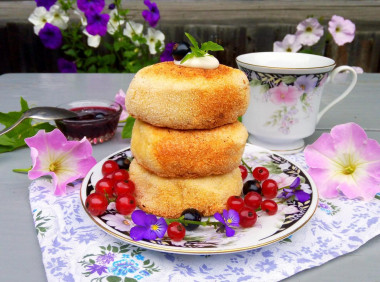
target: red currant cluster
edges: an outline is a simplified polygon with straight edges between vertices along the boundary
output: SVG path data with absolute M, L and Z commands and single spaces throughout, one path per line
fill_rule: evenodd
M 133 194 L 135 190 L 135 185 L 129 178 L 128 170 L 120 168 L 117 162 L 112 160 L 107 160 L 102 166 L 102 172 L 103 178 L 98 181 L 95 186 L 95 193 L 90 194 L 86 199 L 85 205 L 90 214 L 94 216 L 99 216 L 105 213 L 109 202 L 115 201 L 116 209 L 121 215 L 129 215 L 136 207 L 136 203 Z
M 261 210 L 265 211 L 268 215 L 272 215 L 276 214 L 278 207 L 276 202 L 271 200 L 277 196 L 278 188 L 277 182 L 272 179 L 269 179 L 269 171 L 264 167 L 257 167 L 251 172 L 254 179 L 245 182 L 243 189 L 244 198 L 237 196 L 230 196 L 227 202 L 227 209 L 233 209 L 239 213 L 240 220 L 239 224 L 244 228 L 253 226 L 257 220 L 257 211 Z M 248 170 L 244 165 L 239 166 L 243 181 L 248 177 Z

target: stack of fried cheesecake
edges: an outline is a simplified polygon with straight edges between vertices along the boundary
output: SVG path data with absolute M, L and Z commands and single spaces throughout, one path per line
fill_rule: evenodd
M 248 134 L 242 123 L 237 120 L 247 110 L 249 97 L 249 87 L 247 77 L 239 70 L 222 65 L 214 69 L 191 68 L 177 65 L 172 62 L 163 62 L 144 68 L 136 74 L 129 87 L 126 98 L 126 107 L 129 114 L 136 118 L 132 133 L 131 148 L 134 158 L 130 167 L 130 177 L 136 187 L 135 197 L 138 207 L 146 212 L 160 216 L 172 218 L 179 217 L 184 209 L 195 208 L 205 216 L 209 216 L 226 208 L 226 201 L 231 195 L 241 195 L 242 181 L 239 167 Z

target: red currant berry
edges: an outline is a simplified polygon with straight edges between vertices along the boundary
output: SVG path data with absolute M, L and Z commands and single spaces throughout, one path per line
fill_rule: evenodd
M 260 207 L 260 205 L 262 201 L 262 197 L 259 193 L 255 192 L 250 192 L 244 197 L 244 201 L 245 205 L 255 210 Z
M 96 192 L 104 195 L 109 198 L 113 196 L 113 184 L 114 184 L 113 180 L 112 180 L 108 178 L 102 178 L 97 182 L 95 186 L 95 190 Z
M 244 207 L 244 201 L 241 197 L 237 196 L 230 196 L 227 201 L 227 207 L 228 209 L 232 209 L 238 212 Z
M 257 216 L 256 211 L 249 207 L 245 207 L 240 210 L 239 215 L 240 220 L 239 222 L 240 226 L 245 227 L 243 228 L 251 227 L 255 224 L 257 220 Z
M 266 179 L 262 184 L 262 193 L 265 198 L 271 199 L 276 197 L 278 192 L 278 187 L 277 182 L 271 179 Z
M 135 199 L 132 195 L 128 194 L 124 194 L 117 197 L 115 202 L 116 206 L 116 210 L 119 211 L 117 212 L 123 215 L 127 215 L 131 213 L 136 208 L 136 204 Z
M 115 182 L 120 181 L 125 181 L 129 179 L 129 174 L 127 170 L 123 169 L 119 169 L 115 171 L 114 171 L 112 175 L 112 177 Z
M 244 180 L 247 178 L 248 174 L 248 172 L 247 168 L 243 165 L 239 165 L 239 167 L 243 181 Z
M 185 228 L 181 223 L 177 222 L 173 222 L 169 224 L 167 231 L 169 237 L 174 241 L 181 241 L 184 237 L 186 233 L 186 229 Z
M 256 167 L 253 171 L 252 173 L 253 177 L 259 181 L 263 181 L 267 179 L 269 176 L 269 170 L 264 167 Z
M 102 172 L 103 176 L 105 176 L 119 169 L 119 167 L 116 161 L 111 160 L 106 160 L 102 166 Z
M 275 201 L 268 199 L 266 200 L 264 200 L 261 204 L 261 209 L 267 213 L 269 215 L 273 215 L 277 213 L 278 207 L 277 203 Z
M 114 192 L 117 196 L 125 194 L 133 194 L 135 190 L 135 186 L 133 182 L 129 180 L 127 181 L 117 181 L 114 185 Z
M 95 216 L 99 216 L 103 214 L 106 210 L 108 205 L 108 202 L 106 198 L 103 194 L 95 193 L 91 193 L 86 199 L 85 204 L 86 208 L 91 215 Z

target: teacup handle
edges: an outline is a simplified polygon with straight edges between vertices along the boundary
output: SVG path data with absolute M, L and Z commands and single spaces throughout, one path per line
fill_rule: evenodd
M 344 92 L 334 100 L 330 103 L 322 110 L 318 113 L 317 119 L 317 123 L 318 123 L 322 116 L 330 109 L 336 104 L 346 97 L 352 90 L 354 87 L 357 81 L 357 74 L 355 70 L 351 67 L 347 66 L 340 66 L 338 67 L 332 71 L 331 76 L 331 81 L 333 82 L 336 75 L 341 72 L 344 71 L 348 71 L 353 74 L 352 75 L 352 80 L 350 84 Z

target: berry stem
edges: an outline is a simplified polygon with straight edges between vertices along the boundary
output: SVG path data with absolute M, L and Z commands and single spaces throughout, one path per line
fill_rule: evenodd
M 220 224 L 220 222 L 213 222 L 209 219 L 206 221 L 197 221 L 185 220 L 183 215 L 179 218 L 173 219 L 165 219 L 165 220 L 168 225 L 173 222 L 178 222 L 186 226 L 189 224 L 192 224 L 204 226 L 212 226 L 215 228 L 219 226 Z
M 242 157 L 241 161 L 243 164 L 252 175 L 252 170 L 250 166 L 245 162 L 243 158 Z

